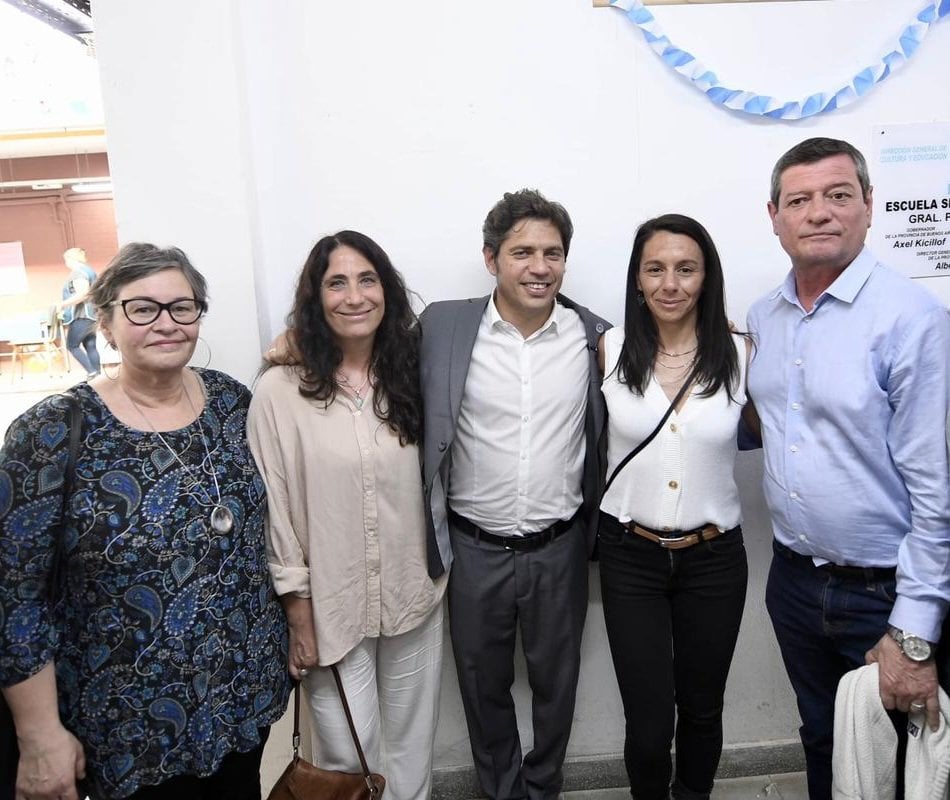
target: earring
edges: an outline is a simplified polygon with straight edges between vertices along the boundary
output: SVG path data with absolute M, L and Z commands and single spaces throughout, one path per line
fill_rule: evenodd
M 210 346 L 204 338 L 199 335 L 196 341 L 202 343 L 207 350 L 207 356 L 205 362 L 200 368 L 206 368 L 210 365 L 212 358 L 212 351 Z M 195 359 L 195 355 L 193 352 L 192 361 L 196 360 Z M 196 348 L 197 351 L 197 345 Z
M 645 299 L 643 291 L 638 289 L 637 294 L 637 303 L 641 306 L 645 304 Z
M 101 363 L 101 372 L 110 380 L 115 381 L 118 379 L 121 368 L 121 362 L 116 362 L 112 363 Z M 110 374 L 108 368 L 111 366 L 115 368 L 115 374 Z

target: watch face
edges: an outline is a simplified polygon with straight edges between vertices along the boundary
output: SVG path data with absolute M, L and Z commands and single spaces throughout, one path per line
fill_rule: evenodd
M 905 635 L 901 642 L 901 647 L 904 654 L 909 658 L 915 661 L 923 661 L 928 660 L 931 656 L 931 647 L 929 642 L 917 636 L 911 635 Z

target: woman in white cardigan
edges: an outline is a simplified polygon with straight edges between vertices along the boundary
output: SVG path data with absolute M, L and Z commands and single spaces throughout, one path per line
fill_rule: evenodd
M 690 800 L 709 797 L 721 753 L 723 695 L 744 605 L 747 575 L 738 492 L 733 476 L 738 421 L 745 402 L 747 338 L 731 332 L 725 313 L 722 267 L 708 232 L 692 218 L 670 214 L 645 222 L 637 232 L 628 269 L 625 326 L 605 333 L 600 349 L 608 414 L 608 475 L 612 475 L 624 458 L 656 430 L 655 437 L 617 472 L 602 499 L 599 550 L 604 613 L 611 651 L 626 716 L 625 760 L 634 800 Z M 676 737 L 676 776 L 672 773 L 671 744 Z M 661 426 L 657 426 L 671 405 L 675 406 Z

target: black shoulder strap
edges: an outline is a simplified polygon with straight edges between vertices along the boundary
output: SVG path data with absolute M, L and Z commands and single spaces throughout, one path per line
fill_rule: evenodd
M 75 483 L 75 472 L 81 444 L 82 430 L 82 412 L 78 399 L 73 395 L 65 391 L 61 396 L 66 400 L 68 408 L 67 423 L 69 434 L 68 454 L 63 476 L 61 520 L 54 545 L 54 555 L 48 584 L 50 600 L 54 601 L 58 596 L 63 570 L 63 530 L 69 502 Z
M 672 401 L 661 419 L 652 432 L 639 443 L 632 451 L 627 454 L 615 468 L 606 482 L 603 492 L 604 496 L 614 480 L 625 466 L 631 460 L 653 440 L 662 428 L 675 408 L 680 402 L 696 377 L 697 368 L 694 368 Z

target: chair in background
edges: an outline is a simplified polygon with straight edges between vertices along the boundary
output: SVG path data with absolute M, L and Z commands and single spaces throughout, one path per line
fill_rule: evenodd
M 41 319 L 33 316 L 5 322 L 3 336 L 11 348 L 11 381 L 15 382 L 19 376 L 21 380 L 25 375 L 26 363 L 34 356 L 38 356 L 42 359 L 45 371 L 52 377 L 58 359 L 62 365 L 61 373 L 69 368 L 64 342 L 60 345 L 52 334 L 47 316 L 43 315 Z

